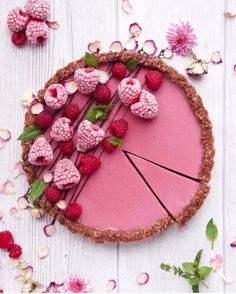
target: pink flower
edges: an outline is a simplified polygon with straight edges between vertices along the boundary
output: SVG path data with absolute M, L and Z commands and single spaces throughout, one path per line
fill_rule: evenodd
M 193 29 L 188 22 L 186 23 L 181 22 L 181 24 L 171 24 L 171 26 L 168 31 L 166 37 L 169 44 L 169 49 L 170 49 L 177 54 L 182 55 L 188 55 L 192 52 L 192 48 L 196 47 L 196 42 L 195 42 L 197 38 L 195 34 L 193 33 Z
M 59 292 L 64 293 L 78 293 L 82 292 L 85 293 L 89 291 L 90 289 L 89 284 L 79 275 L 75 274 L 71 274 L 69 278 L 63 282 L 62 287 L 61 285 L 58 289 Z
M 216 255 L 215 256 L 215 257 L 210 259 L 210 266 L 212 267 L 213 271 L 215 271 L 221 266 L 222 262 L 222 256 L 218 254 Z

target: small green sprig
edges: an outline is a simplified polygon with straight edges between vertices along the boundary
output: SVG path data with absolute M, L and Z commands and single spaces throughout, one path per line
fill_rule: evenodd
M 199 293 L 199 288 L 200 284 L 205 285 L 203 286 L 208 287 L 204 280 L 211 273 L 212 269 L 211 267 L 205 266 L 201 266 L 200 268 L 200 263 L 203 250 L 199 250 L 193 262 L 186 262 L 182 263 L 182 267 L 176 266 L 175 265 L 171 266 L 172 265 L 162 263 L 160 266 L 161 269 L 168 272 L 172 272 L 180 277 L 187 279 L 190 285 L 191 285 L 192 291 L 194 293 Z
M 218 231 L 217 227 L 214 223 L 213 219 L 211 218 L 206 227 L 206 234 L 207 238 L 211 241 L 211 247 L 212 251 L 214 247 L 214 242 L 218 235 Z
M 96 123 L 97 120 L 106 120 L 108 117 L 108 111 L 111 111 L 113 109 L 114 105 L 112 104 L 108 105 L 96 105 L 98 106 L 93 105 L 88 111 L 85 116 L 85 119 L 93 123 Z

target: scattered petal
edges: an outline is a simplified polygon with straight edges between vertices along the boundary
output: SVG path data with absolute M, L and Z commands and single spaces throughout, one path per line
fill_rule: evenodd
M 17 205 L 18 209 L 23 210 L 29 207 L 29 203 L 26 196 L 22 196 L 20 197 L 19 197 L 17 201 Z
M 1 187 L 0 192 L 6 195 L 10 195 L 15 194 L 16 190 L 15 185 L 13 181 L 8 179 L 4 184 L 3 182 L 2 189 Z
M 126 50 L 136 50 L 138 47 L 138 41 L 132 38 L 129 38 L 125 43 L 124 47 L 125 47 Z
M 102 84 L 106 84 L 109 79 L 109 76 L 107 72 L 101 70 L 99 71 L 100 77 L 99 83 L 100 82 Z
M 10 215 L 17 219 L 20 219 L 20 217 L 18 209 L 16 207 L 12 207 L 9 212 L 10 212 Z
M 130 14 L 132 11 L 132 7 L 129 1 L 130 0 L 122 0 L 122 7 L 123 11 L 127 13 L 128 14 Z
M 173 53 L 172 50 L 167 48 L 167 49 L 164 50 L 163 54 L 164 58 L 169 59 L 173 57 Z
M 9 130 L 2 128 L 0 128 L 0 138 L 1 140 L 6 142 L 7 141 L 11 139 L 11 132 Z
M 123 46 L 121 42 L 119 41 L 114 41 L 110 46 L 110 51 L 114 53 L 118 53 L 122 51 L 123 50 Z
M 236 15 L 236 11 L 231 11 L 233 12 L 224 12 L 224 16 L 227 17 L 235 17 Z
M 32 105 L 31 110 L 32 114 L 37 114 L 41 113 L 44 109 L 44 108 L 43 104 L 38 102 L 39 103 L 34 103 L 36 104 Z
M 3 216 L 3 212 L 0 208 L 0 222 L 2 220 Z
M 232 241 L 230 245 L 232 247 L 236 247 L 236 237 L 234 237 L 233 236 Z
M 30 106 L 35 99 L 35 97 L 33 93 L 31 92 L 33 91 L 25 91 L 22 95 L 21 100 L 20 98 L 21 105 L 26 107 L 30 107 Z
M 23 274 L 19 274 L 19 275 L 15 277 L 15 280 L 19 282 L 23 282 L 27 280 L 26 279 L 24 275 Z
M 109 293 L 113 291 L 116 287 L 116 281 L 113 279 L 112 279 L 107 282 L 106 289 L 107 293 Z
M 41 218 L 44 214 L 44 213 L 43 209 L 34 207 L 34 208 L 31 209 L 31 215 L 36 218 Z
M 139 273 L 136 278 L 136 281 L 138 285 L 144 285 L 148 283 L 149 279 L 149 274 L 144 272 L 140 273 Z
M 77 84 L 73 81 L 67 81 L 64 86 L 68 93 L 70 95 L 74 94 L 78 89 L 78 88 Z
M 229 284 L 234 283 L 232 282 L 236 282 L 235 281 L 223 275 L 222 274 L 221 279 L 225 282 L 223 283 Z
M 58 284 L 54 282 L 50 282 L 50 283 L 49 285 L 43 293 L 58 293 L 58 289 L 61 285 L 62 287 L 62 284 Z
M 19 177 L 19 176 L 24 174 L 23 165 L 22 161 L 17 161 L 19 162 L 16 162 L 14 167 L 12 171 L 12 176 L 14 179 L 18 177 Z
M 21 293 L 30 293 L 35 289 L 37 288 L 37 284 L 33 281 L 32 280 L 29 280 L 25 281 L 21 289 Z
M 27 269 L 29 266 L 30 265 L 26 262 L 22 260 L 18 260 L 19 262 L 19 263 L 18 267 L 23 270 Z
M 36 250 L 37 252 L 38 257 L 41 259 L 45 258 L 46 257 L 49 255 L 49 249 L 47 245 L 45 244 L 38 246 Z
M 150 55 L 155 55 L 155 54 L 157 50 L 156 44 L 155 44 L 154 40 L 146 40 L 143 45 L 143 48 L 142 48 L 144 52 Z
M 11 265 L 14 267 L 19 267 L 20 264 L 20 260 L 18 259 L 11 259 Z
M 236 63 L 233 67 L 233 69 L 236 73 Z
M 55 230 L 55 226 L 52 224 L 47 224 L 49 225 L 45 225 L 43 229 L 45 234 L 47 237 L 51 237 L 53 234 Z
M 135 22 L 136 23 L 132 23 L 129 27 L 129 31 L 131 35 L 131 36 L 135 37 L 139 37 L 141 35 L 142 29 L 139 25 L 139 24 Z
M 201 60 L 194 60 L 186 70 L 187 74 L 191 76 L 201 76 L 208 73 L 208 67 L 207 63 Z
M 220 52 L 218 51 L 214 51 L 211 56 L 211 60 L 213 64 L 218 64 L 222 63 L 222 59 L 220 55 Z
M 59 21 L 54 20 L 56 21 L 53 21 L 47 20 L 46 23 L 48 26 L 49 27 L 53 29 L 59 29 L 60 25 L 58 22 Z
M 215 255 L 215 257 L 210 259 L 210 266 L 212 267 L 213 271 L 215 271 L 221 266 L 222 262 L 222 256 L 220 255 Z
M 99 41 L 95 41 L 93 42 L 88 44 L 88 51 L 91 53 L 98 53 L 101 49 L 101 42 Z
M 24 275 L 26 279 L 31 279 L 33 272 L 33 267 L 32 266 L 28 266 L 24 271 Z
M 53 173 L 48 171 L 49 172 L 45 172 L 43 175 L 43 179 L 45 183 L 50 183 L 53 179 Z
M 56 204 L 59 209 L 63 211 L 66 209 L 67 205 L 65 201 L 63 200 L 59 200 Z
M 58 289 L 59 292 L 62 293 L 66 293 L 71 292 L 69 293 L 84 292 L 91 292 L 90 286 L 84 279 L 84 278 L 77 274 L 71 274 L 68 279 L 66 279 Z

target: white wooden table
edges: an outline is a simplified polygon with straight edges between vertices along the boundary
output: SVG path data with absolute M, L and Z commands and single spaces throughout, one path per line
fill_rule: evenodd
M 166 46 L 165 34 L 171 22 L 175 23 L 189 20 L 198 36 L 197 56 L 207 59 L 214 50 L 222 51 L 223 64 L 210 66 L 208 75 L 200 80 L 192 81 L 199 91 L 210 114 L 214 128 L 216 155 L 210 194 L 201 210 L 183 229 L 174 226 L 159 236 L 138 243 L 126 244 L 95 244 L 91 241 L 72 234 L 58 224 L 54 235 L 50 238 L 45 237 L 42 227 L 51 221 L 48 216 L 36 221 L 27 210 L 21 212 L 19 221 L 8 214 L 9 209 L 16 204 L 16 199 L 28 189 L 24 176 L 16 180 L 17 194 L 10 196 L 0 195 L 0 205 L 4 213 L 4 222 L 0 223 L 0 231 L 7 228 L 13 232 L 18 243 L 22 245 L 24 250 L 23 259 L 29 261 L 34 267 L 34 278 L 46 285 L 51 281 L 61 282 L 71 273 L 79 273 L 89 280 L 95 292 L 105 291 L 108 279 L 115 279 L 118 283 L 117 292 L 186 292 L 191 290 L 185 281 L 162 271 L 159 266 L 161 262 L 180 264 L 184 261 L 191 260 L 199 249 L 204 248 L 203 262 L 207 263 L 216 253 L 223 255 L 223 266 L 207 280 L 210 288 L 205 290 L 211 292 L 236 291 L 236 283 L 225 284 L 220 277 L 223 273 L 227 278 L 235 278 L 236 266 L 236 250 L 229 246 L 231 237 L 236 234 L 236 224 L 235 215 L 236 203 L 235 199 L 236 191 L 235 179 L 236 171 L 236 122 L 235 118 L 236 106 L 236 76 L 232 68 L 236 60 L 236 19 L 224 19 L 223 11 L 236 9 L 236 0 L 131 0 L 133 11 L 129 16 L 121 10 L 121 0 L 51 0 L 52 11 L 50 19 L 57 19 L 62 27 L 57 31 L 50 30 L 50 41 L 43 47 L 27 46 L 18 50 L 10 42 L 10 34 L 6 26 L 6 16 L 10 8 L 24 4 L 24 0 L 1 0 L 0 19 L 1 34 L 0 49 L 0 126 L 11 130 L 13 138 L 0 153 L 0 184 L 10 175 L 14 162 L 22 157 L 20 144 L 16 139 L 22 129 L 25 111 L 18 100 L 25 89 L 32 89 L 35 93 L 55 71 L 69 62 L 82 56 L 87 48 L 88 41 L 101 40 L 104 52 L 109 49 L 109 44 L 114 40 L 126 41 L 129 24 L 136 21 L 142 26 L 143 32 L 140 41 L 147 39 L 154 39 L 160 49 Z M 7 255 L 0 252 L 0 288 L 13 292 L 20 290 L 20 284 L 13 279 L 18 272 L 10 266 Z M 213 252 L 210 248 L 210 243 L 205 236 L 205 225 L 212 216 L 219 229 L 219 235 Z M 36 245 L 47 243 L 51 254 L 42 261 L 36 256 Z M 170 61 L 181 73 L 189 63 L 189 58 L 175 57 Z M 144 286 L 137 286 L 136 275 L 140 272 L 149 272 L 150 282 Z

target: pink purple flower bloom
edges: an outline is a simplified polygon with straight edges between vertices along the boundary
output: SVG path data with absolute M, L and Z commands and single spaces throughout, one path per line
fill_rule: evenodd
M 82 292 L 85 293 L 91 290 L 88 283 L 79 275 L 75 274 L 71 274 L 69 278 L 62 283 L 62 284 L 58 289 L 59 292 L 64 293 L 78 293 Z
M 192 50 L 196 45 L 196 41 L 197 37 L 196 36 L 193 32 L 193 28 L 190 26 L 189 22 L 185 23 L 181 22 L 180 24 L 171 24 L 171 26 L 168 31 L 166 37 L 169 44 L 169 49 L 170 49 L 177 54 L 182 55 L 189 55 L 192 51 Z

